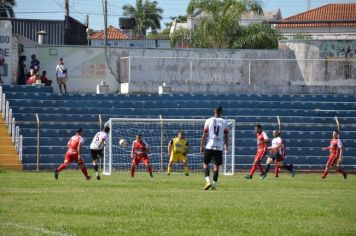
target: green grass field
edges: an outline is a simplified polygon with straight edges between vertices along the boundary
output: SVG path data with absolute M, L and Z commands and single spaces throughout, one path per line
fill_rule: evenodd
M 158 172 L 152 180 L 146 172 L 138 173 L 133 180 L 127 172 L 116 173 L 112 176 L 103 176 L 101 181 L 96 180 L 86 181 L 79 170 L 61 172 L 59 180 L 55 180 L 52 173 L 14 172 L 0 171 L 0 235 L 7 235 L 356 235 L 356 176 L 350 175 L 346 181 L 341 175 L 331 174 L 323 181 L 318 174 L 298 174 L 294 179 L 287 174 L 282 174 L 277 180 L 271 174 L 263 181 L 256 176 L 253 180 L 245 180 L 242 173 L 238 173 L 234 176 L 220 176 L 217 191 L 203 191 L 204 179 L 202 173 L 195 173 L 188 177 L 181 174 L 166 175 Z

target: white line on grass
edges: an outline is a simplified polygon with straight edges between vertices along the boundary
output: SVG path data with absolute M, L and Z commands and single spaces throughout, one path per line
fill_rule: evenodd
M 23 229 L 35 231 L 47 234 L 57 235 L 62 236 L 72 236 L 72 234 L 68 234 L 54 231 L 51 231 L 44 228 L 33 226 L 29 226 L 23 225 L 12 223 L 0 223 L 2 225 L 7 226 L 14 227 L 18 229 Z

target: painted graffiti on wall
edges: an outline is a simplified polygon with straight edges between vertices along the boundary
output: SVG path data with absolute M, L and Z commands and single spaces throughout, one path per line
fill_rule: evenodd
M 106 76 L 106 64 L 85 64 L 81 66 L 81 75 L 82 77 L 93 78 L 105 78 Z
M 333 41 L 325 41 L 321 43 L 320 50 L 321 57 L 332 58 L 356 58 L 356 41 L 354 40 L 341 40 L 335 41 L 337 40 Z

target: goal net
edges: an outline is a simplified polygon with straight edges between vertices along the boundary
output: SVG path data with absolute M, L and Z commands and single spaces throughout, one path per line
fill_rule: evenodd
M 109 139 L 104 148 L 103 174 L 111 175 L 112 171 L 119 170 L 129 170 L 131 165 L 131 149 L 132 143 L 135 139 L 138 133 L 142 134 L 143 140 L 149 145 L 149 158 L 155 172 L 159 171 L 163 172 L 167 171 L 169 159 L 168 150 L 168 145 L 171 139 L 177 136 L 180 131 L 184 132 L 185 138 L 189 143 L 191 147 L 187 159 L 190 172 L 202 171 L 203 154 L 200 153 L 200 142 L 205 120 L 201 119 L 138 119 L 116 118 L 110 118 L 105 125 L 110 127 Z M 223 164 L 220 171 L 227 175 L 233 175 L 234 171 L 235 129 L 235 120 L 227 120 L 229 129 L 229 141 L 228 150 L 224 153 Z M 173 165 L 173 172 L 180 172 L 184 169 L 182 163 L 178 162 Z M 146 170 L 143 164 L 136 166 L 136 170 Z M 125 139 L 127 146 L 120 146 L 119 141 Z

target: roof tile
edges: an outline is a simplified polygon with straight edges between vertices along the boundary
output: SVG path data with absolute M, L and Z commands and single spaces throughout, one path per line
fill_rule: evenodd
M 108 34 L 107 39 L 110 40 L 115 40 L 130 39 L 130 37 L 122 32 L 122 31 L 112 26 L 109 26 L 108 30 Z M 104 39 L 104 31 L 100 31 L 91 35 L 90 38 L 91 40 L 100 39 Z
M 286 21 L 297 21 L 320 20 L 356 20 L 356 3 L 350 3 L 348 4 L 328 4 L 293 16 L 283 19 Z M 356 26 L 356 23 L 330 23 L 332 24 L 324 23 L 310 23 L 308 24 L 278 24 L 276 28 L 295 28 L 318 27 L 337 27 L 352 26 L 350 27 Z

